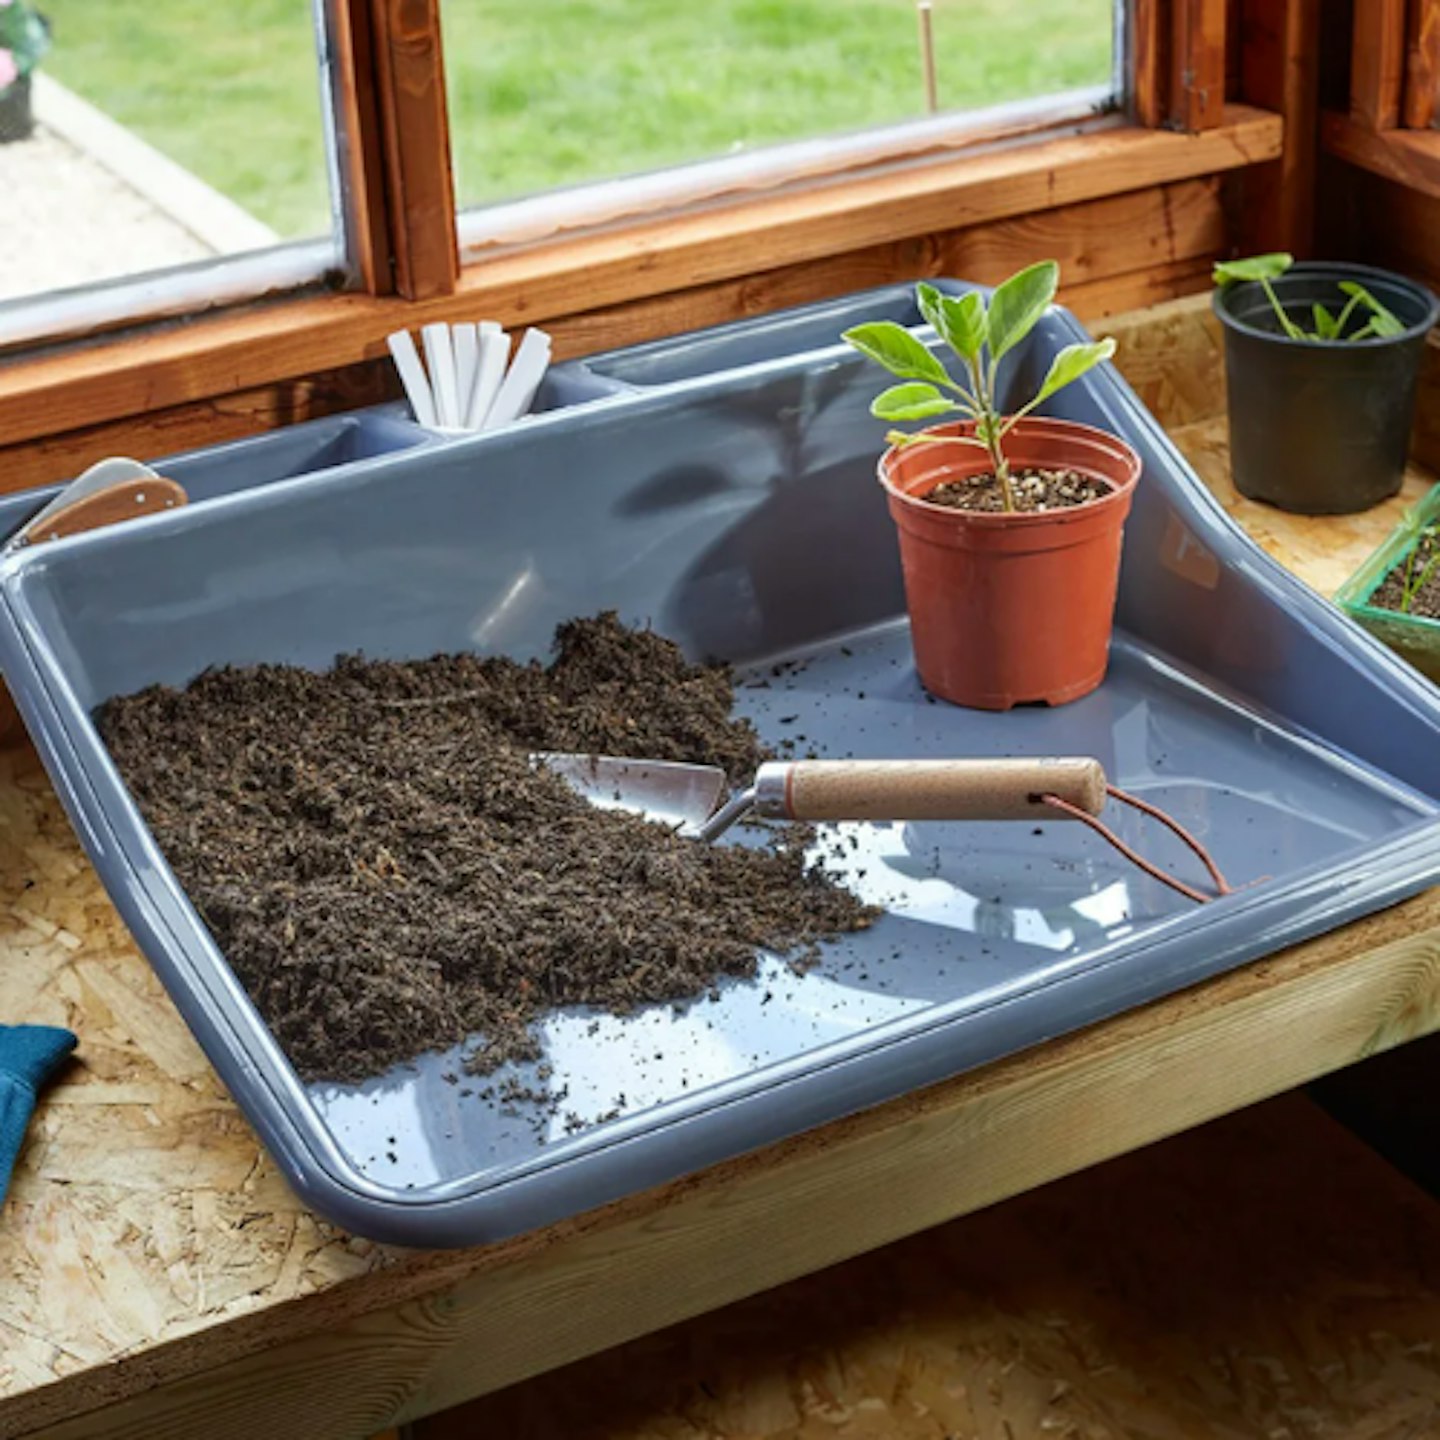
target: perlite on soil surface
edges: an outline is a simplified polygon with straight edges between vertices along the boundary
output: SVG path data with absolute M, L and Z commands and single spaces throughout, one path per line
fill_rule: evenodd
M 733 687 L 728 670 L 689 665 L 668 639 L 623 627 L 612 613 L 560 626 L 551 665 L 459 654 L 406 663 L 342 657 L 327 674 L 282 665 L 213 669 L 181 691 L 157 687 L 103 704 L 96 716 L 101 733 L 168 861 L 264 1018 L 302 1075 L 312 1080 L 362 1081 L 417 1055 L 481 1036 L 467 1063 L 476 1071 L 539 1054 L 531 1024 L 553 1006 L 585 1005 L 622 1013 L 644 1003 L 691 1000 L 724 976 L 752 976 L 758 947 L 800 958 L 821 941 L 870 924 L 875 913 L 805 860 L 803 834 L 779 835 L 769 849 L 700 844 L 638 817 L 595 809 L 527 759 L 532 750 L 578 751 L 722 765 L 735 785 L 747 781 L 767 753 L 749 722 L 732 716 Z
M 1020 512 L 1039 512 L 1067 509 L 1099 499 L 1110 493 L 1109 485 L 1072 470 L 1025 468 L 1012 472 L 1010 480 L 1015 509 Z M 938 505 L 970 511 L 996 513 L 1004 510 L 1003 495 L 993 471 L 941 483 L 921 498 Z

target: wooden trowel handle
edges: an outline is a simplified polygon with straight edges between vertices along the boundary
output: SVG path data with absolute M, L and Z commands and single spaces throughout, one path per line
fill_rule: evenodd
M 755 780 L 755 809 L 766 816 L 799 820 L 996 820 L 1065 818 L 1063 811 L 1046 805 L 1039 796 L 1053 794 L 1092 815 L 1100 813 L 1106 797 L 1106 776 L 1099 762 L 1090 758 L 1049 759 L 865 760 L 779 762 L 762 765 Z
M 159 476 L 137 476 L 119 481 L 56 510 L 21 531 L 19 539 L 28 544 L 62 538 L 138 516 L 156 513 L 185 504 L 188 498 L 183 487 L 176 482 Z

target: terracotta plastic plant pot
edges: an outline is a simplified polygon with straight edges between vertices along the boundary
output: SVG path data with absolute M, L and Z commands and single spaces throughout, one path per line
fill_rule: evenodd
M 929 503 L 924 497 L 940 483 L 991 471 L 985 451 L 968 445 L 922 443 L 889 449 L 878 469 L 898 530 L 914 651 L 922 684 L 937 697 L 975 708 L 1002 710 L 1024 702 L 1067 703 L 1095 689 L 1105 676 L 1117 589 L 1123 525 L 1141 469 L 1140 457 L 1124 441 L 1087 425 L 1046 418 L 1031 418 L 1018 423 L 1004 444 L 1013 471 L 1032 467 L 1076 471 L 1111 487 L 1106 496 L 1079 506 L 1040 513 L 974 513 Z M 972 421 L 932 427 L 927 435 L 971 435 Z

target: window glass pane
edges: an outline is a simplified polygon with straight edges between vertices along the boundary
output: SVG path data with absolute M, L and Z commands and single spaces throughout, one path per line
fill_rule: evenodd
M 0 227 L 0 298 L 27 295 L 332 233 L 331 205 L 311 0 L 251 0 L 229 9 L 207 0 L 38 0 L 50 37 L 26 54 L 6 43 L 8 26 L 31 8 L 32 0 L 0 0 L 0 83 L 0 111 L 0 136 L 25 130 L 24 102 L 29 101 L 36 127 L 30 136 L 0 144 L 0 191 L 6 198 L 6 220 Z
M 458 193 L 462 206 L 511 198 L 553 187 L 629 175 L 775 144 L 903 122 L 927 114 L 917 0 L 549 0 L 441 0 Z M 931 14 L 939 110 L 958 111 L 1111 83 L 1113 0 L 934 0 Z

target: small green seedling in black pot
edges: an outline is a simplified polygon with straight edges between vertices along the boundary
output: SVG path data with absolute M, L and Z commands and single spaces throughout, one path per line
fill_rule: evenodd
M 1427 330 L 1440 319 L 1440 306 L 1425 287 L 1397 273 L 1340 261 L 1295 261 L 1283 252 L 1216 264 L 1212 308 L 1223 329 L 1232 475 L 1240 495 L 1303 514 L 1341 514 L 1363 510 L 1399 491 L 1404 472 Z
M 1337 288 L 1347 298 L 1337 313 L 1317 301 L 1310 306 L 1315 329 L 1307 330 L 1296 324 L 1279 301 L 1270 282 L 1288 271 L 1294 263 L 1291 254 L 1279 252 L 1239 260 L 1216 263 L 1213 272 L 1214 281 L 1219 286 L 1240 282 L 1257 282 L 1262 287 L 1285 335 L 1292 339 L 1318 343 L 1339 341 L 1354 342 L 1373 337 L 1395 336 L 1403 333 L 1406 326 L 1359 282 L 1347 280 L 1337 281 Z M 1366 319 L 1358 329 L 1347 331 L 1358 310 Z

